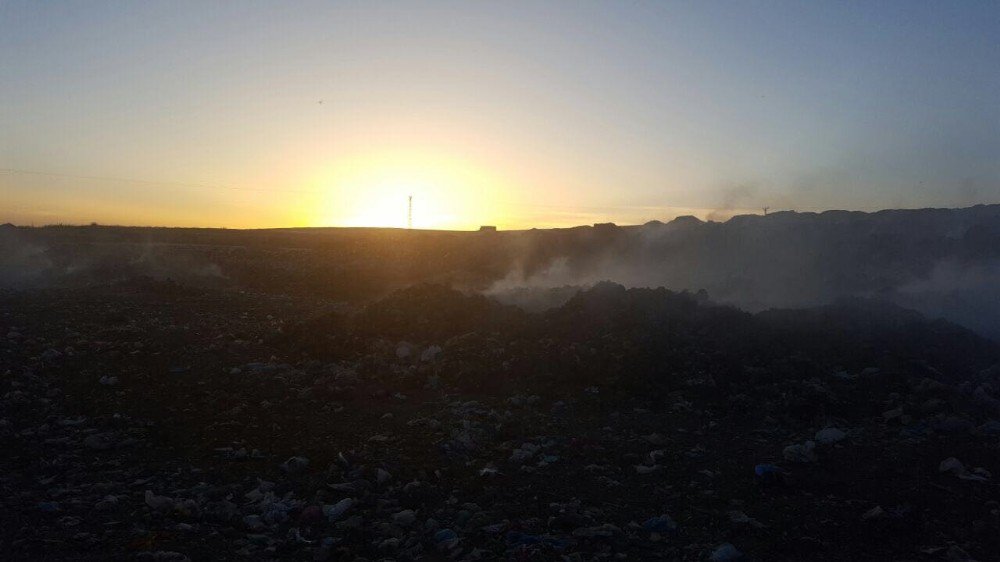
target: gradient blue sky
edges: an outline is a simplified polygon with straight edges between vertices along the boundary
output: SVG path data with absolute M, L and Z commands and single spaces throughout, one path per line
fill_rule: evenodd
M 1000 3 L 994 2 L 130 2 L 0 2 L 0 222 L 86 222 L 253 227 L 308 225 L 403 225 L 406 195 L 413 194 L 416 226 L 463 228 L 490 223 L 503 227 L 550 226 L 603 221 L 634 223 L 689 213 L 715 217 L 761 206 L 805 210 L 966 205 L 1000 200 Z

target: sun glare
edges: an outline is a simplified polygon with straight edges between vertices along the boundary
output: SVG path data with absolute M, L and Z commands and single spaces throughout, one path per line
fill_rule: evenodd
M 408 215 L 409 199 L 416 192 L 425 191 L 413 183 L 393 182 L 366 188 L 359 188 L 365 192 L 363 197 L 358 201 L 353 210 L 346 218 L 341 221 L 344 226 L 369 227 L 391 227 L 402 228 L 408 226 Z M 435 219 L 421 212 L 418 216 L 425 222 L 435 223 Z
M 312 212 L 314 224 L 334 226 L 406 228 L 408 224 L 409 197 L 412 197 L 412 227 L 420 229 L 473 229 L 496 218 L 498 211 L 495 201 L 501 182 L 481 168 L 465 161 L 431 154 L 410 153 L 358 157 L 341 160 L 339 165 L 325 171 L 315 183 L 317 188 L 326 195 Z

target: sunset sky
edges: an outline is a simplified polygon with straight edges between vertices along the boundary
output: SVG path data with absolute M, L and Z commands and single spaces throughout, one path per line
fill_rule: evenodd
M 1000 201 L 1000 3 L 994 2 L 185 2 L 48 2 L 0 0 L 0 220 L 22 224 L 73 223 L 242 227 L 315 226 L 406 226 L 406 196 L 414 196 L 414 227 L 436 228 L 561 226 L 610 221 L 627 224 L 691 213 L 716 219 L 761 208 L 809 210 L 966 205 Z

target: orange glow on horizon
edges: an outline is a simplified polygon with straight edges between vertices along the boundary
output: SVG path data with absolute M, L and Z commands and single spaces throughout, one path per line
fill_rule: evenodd
M 348 157 L 320 172 L 310 183 L 309 189 L 320 192 L 314 207 L 308 210 L 306 222 L 314 226 L 407 227 L 407 197 L 413 195 L 413 227 L 424 229 L 475 229 L 480 225 L 504 222 L 504 205 L 498 203 L 503 193 L 503 182 L 484 167 L 465 160 L 421 151 L 399 151 Z

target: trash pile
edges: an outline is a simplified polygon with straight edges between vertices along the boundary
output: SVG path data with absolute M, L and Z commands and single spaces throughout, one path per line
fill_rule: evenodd
M 148 284 L 13 292 L 0 298 L 0 542 L 13 558 L 400 560 L 781 560 L 830 559 L 991 560 L 1000 554 L 1000 348 L 959 328 L 860 303 L 806 311 L 753 314 L 708 303 L 703 295 L 598 284 L 548 311 L 528 312 L 439 286 L 419 285 L 364 306 L 228 287 L 164 291 Z

